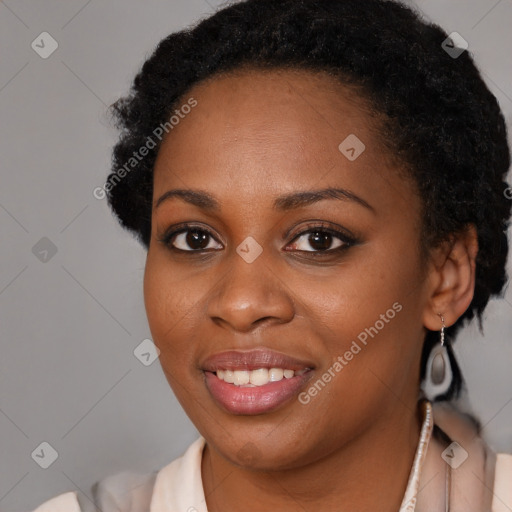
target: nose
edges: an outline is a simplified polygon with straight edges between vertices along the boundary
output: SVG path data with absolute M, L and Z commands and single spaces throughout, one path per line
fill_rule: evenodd
M 230 269 L 212 291 L 208 303 L 208 314 L 212 321 L 221 326 L 240 332 L 249 332 L 264 324 L 279 324 L 289 322 L 294 316 L 294 304 L 290 292 L 282 278 L 277 276 L 277 271 L 273 271 L 270 267 L 271 263 L 262 255 L 251 263 L 247 262 L 235 252 L 229 261 Z

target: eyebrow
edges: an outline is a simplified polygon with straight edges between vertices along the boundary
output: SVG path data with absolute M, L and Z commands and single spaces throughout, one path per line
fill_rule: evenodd
M 280 211 L 286 211 L 310 205 L 325 199 L 333 199 L 345 201 L 352 201 L 370 210 L 375 213 L 375 209 L 366 201 L 350 191 L 340 188 L 327 188 L 311 191 L 300 191 L 280 196 L 274 200 L 273 208 Z M 180 198 L 184 201 L 203 209 L 211 211 L 220 211 L 221 207 L 219 202 L 213 196 L 206 192 L 200 190 L 182 189 L 174 189 L 166 192 L 155 202 L 155 209 L 159 207 L 162 203 L 172 198 Z

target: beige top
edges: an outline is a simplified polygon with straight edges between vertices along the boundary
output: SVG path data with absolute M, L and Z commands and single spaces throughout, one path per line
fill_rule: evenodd
M 404 497 L 399 512 L 512 512 L 512 455 L 504 454 L 495 455 L 487 449 L 482 450 L 483 443 L 469 431 L 463 420 L 448 432 L 449 438 L 458 440 L 446 446 L 432 436 L 434 426 L 432 405 L 428 402 L 422 402 L 423 421 L 419 441 Z M 108 477 L 100 482 L 95 491 L 102 512 L 207 512 L 201 474 L 201 461 L 205 440 L 201 437 L 190 445 L 183 455 L 158 471 L 150 475 L 138 475 L 129 471 Z M 33 512 L 86 512 L 94 510 L 92 503 L 74 491 L 62 494 L 42 504 Z M 435 415 L 446 421 L 453 413 L 449 407 L 441 406 Z

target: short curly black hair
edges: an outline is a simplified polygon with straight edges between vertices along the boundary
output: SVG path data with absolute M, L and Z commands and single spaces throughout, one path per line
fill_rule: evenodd
M 242 68 L 297 69 L 329 73 L 344 83 L 357 87 L 376 113 L 383 118 L 382 134 L 387 146 L 414 178 L 423 204 L 423 239 L 429 248 L 471 224 L 477 227 L 479 247 L 474 298 L 468 310 L 446 334 L 452 340 L 463 322 L 477 315 L 481 324 L 482 313 L 491 296 L 500 294 L 506 282 L 507 236 L 511 202 L 507 197 L 505 179 L 510 163 L 506 125 L 496 99 L 486 86 L 468 51 L 455 58 L 442 47 L 449 35 L 438 26 L 424 20 L 413 9 L 393 0 L 247 0 L 229 5 L 190 29 L 171 34 L 160 42 L 135 78 L 130 93 L 112 105 L 112 113 L 122 136 L 113 151 L 112 171 L 106 185 L 109 204 L 123 226 L 132 231 L 147 249 L 150 243 L 153 182 L 152 173 L 160 142 L 159 138 L 145 157 L 128 169 L 126 164 L 140 148 L 145 147 L 155 128 L 168 122 L 173 110 L 192 87 L 205 79 Z M 426 337 L 422 366 L 436 338 L 435 333 L 429 332 Z M 457 394 L 461 381 L 456 379 L 450 396 Z

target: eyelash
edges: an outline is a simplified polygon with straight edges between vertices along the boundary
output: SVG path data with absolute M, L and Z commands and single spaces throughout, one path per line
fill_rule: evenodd
M 292 251 L 303 253 L 317 257 L 325 255 L 331 255 L 342 252 L 355 245 L 359 242 L 355 237 L 344 232 L 334 229 L 323 223 L 319 222 L 317 223 L 311 223 L 306 225 L 306 229 L 296 234 L 288 244 L 292 244 L 296 240 L 307 234 L 312 234 L 316 232 L 329 234 L 341 241 L 342 245 L 333 249 L 306 251 L 297 249 Z M 196 231 L 207 235 L 219 243 L 210 231 L 200 226 L 184 223 L 174 227 L 157 240 L 163 244 L 170 250 L 176 253 L 204 254 L 210 252 L 216 251 L 218 249 L 195 249 L 185 250 L 177 248 L 172 245 L 173 238 L 177 235 L 191 231 Z

